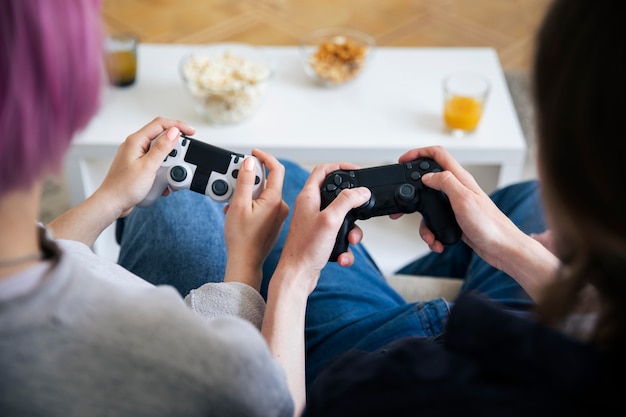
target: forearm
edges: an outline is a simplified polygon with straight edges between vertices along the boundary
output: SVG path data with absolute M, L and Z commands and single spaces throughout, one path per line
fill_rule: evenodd
M 113 203 L 104 196 L 96 193 L 91 196 L 76 206 L 70 209 L 50 222 L 47 227 L 56 238 L 78 241 L 82 242 L 91 247 L 100 234 L 119 217 L 119 212 L 114 207 Z
M 498 268 L 509 275 L 513 277 L 534 301 L 538 301 L 541 294 L 546 285 L 554 279 L 556 273 L 560 263 L 557 257 L 538 241 L 520 231 L 509 242 L 500 254 Z
M 297 274 L 290 274 L 277 268 L 269 286 L 267 304 L 262 327 L 262 333 L 266 340 L 274 357 L 282 366 L 286 373 L 288 385 L 295 403 L 295 415 L 299 416 L 304 408 L 306 401 L 305 374 L 305 342 L 304 335 L 306 304 L 309 292 L 300 286 Z

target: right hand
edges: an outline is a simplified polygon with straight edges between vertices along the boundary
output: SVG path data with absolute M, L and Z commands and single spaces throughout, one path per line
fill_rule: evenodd
M 487 262 L 496 267 L 502 262 L 500 258 L 503 248 L 512 241 L 511 237 L 521 232 L 517 226 L 499 209 L 491 199 L 480 187 L 472 175 L 459 164 L 446 149 L 440 146 L 435 146 L 411 150 L 404 154 L 399 159 L 401 163 L 421 157 L 429 157 L 437 161 L 444 171 L 442 172 L 425 174 L 422 178 L 424 185 L 444 192 L 448 197 L 452 206 L 457 221 L 463 232 L 463 241 L 467 244 L 482 258 Z M 443 251 L 444 246 L 440 242 L 436 241 L 434 235 L 422 221 L 420 228 L 420 235 L 432 251 L 439 252 Z
M 254 158 L 245 158 L 237 178 L 237 185 L 230 203 L 223 209 L 226 214 L 224 232 L 228 255 L 224 282 L 232 281 L 243 282 L 258 290 L 261 284 L 263 263 L 276 242 L 283 224 L 289 212 L 289 207 L 282 199 L 282 191 L 285 169 L 275 157 L 268 153 L 255 149 L 252 153 L 269 171 L 265 187 L 257 199 L 253 199 L 256 172 Z

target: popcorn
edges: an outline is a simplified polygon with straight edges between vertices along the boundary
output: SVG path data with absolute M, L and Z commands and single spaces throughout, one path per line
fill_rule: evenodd
M 214 122 L 221 123 L 233 123 L 241 121 L 251 116 L 260 104 L 268 85 L 271 74 L 269 66 L 238 55 L 229 50 L 226 50 L 214 58 L 200 54 L 193 54 L 186 60 L 182 68 L 183 76 L 191 93 L 197 100 L 201 113 Z

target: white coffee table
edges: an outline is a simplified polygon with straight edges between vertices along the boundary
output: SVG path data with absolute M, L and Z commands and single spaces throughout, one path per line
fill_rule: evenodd
M 66 172 L 72 205 L 76 204 L 92 193 L 100 183 L 119 144 L 130 134 L 158 115 L 184 120 L 197 129 L 196 138 L 235 151 L 247 153 L 255 147 L 271 152 L 277 157 L 291 159 L 308 166 L 323 162 L 348 161 L 367 166 L 396 162 L 399 155 L 412 148 L 443 144 L 462 164 L 499 166 L 497 185 L 501 186 L 520 180 L 527 148 L 496 52 L 491 48 L 401 48 L 379 47 L 364 73 L 354 82 L 337 89 L 323 89 L 313 84 L 303 72 L 298 47 L 264 47 L 267 53 L 276 63 L 276 73 L 263 106 L 254 118 L 238 126 L 213 126 L 206 123 L 194 112 L 192 102 L 179 79 L 178 66 L 182 55 L 202 47 L 197 45 L 140 44 L 137 83 L 129 88 L 106 87 L 101 110 L 84 132 L 77 136 L 66 160 Z M 491 91 L 480 126 L 470 137 L 453 138 L 443 129 L 441 80 L 447 72 L 465 70 L 483 73 L 491 81 Z M 115 260 L 117 253 L 111 227 L 95 242 L 94 251 Z

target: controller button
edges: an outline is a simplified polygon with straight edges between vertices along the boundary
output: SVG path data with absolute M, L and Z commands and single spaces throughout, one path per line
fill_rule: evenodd
M 187 138 L 183 138 L 182 143 L 181 141 L 181 146 L 183 147 L 187 146 L 187 142 L 188 142 Z
M 170 173 L 170 177 L 173 181 L 180 182 L 184 181 L 187 177 L 187 173 L 186 169 L 180 166 L 175 166 L 171 168 Z
M 338 186 L 342 189 L 347 189 L 352 188 L 352 183 L 347 181 L 340 184 L 342 185 Z
M 327 191 L 332 192 L 337 190 L 337 186 L 334 184 L 327 184 L 325 188 L 326 188 Z
M 234 169 L 231 174 L 234 179 L 235 177 L 235 180 L 238 176 L 239 169 Z
M 405 163 L 405 168 L 408 170 L 412 170 L 413 168 L 413 164 L 412 162 L 409 162 Z
M 216 195 L 221 196 L 225 195 L 228 190 L 228 185 L 226 181 L 219 179 L 212 184 L 212 190 Z
M 342 184 L 343 180 L 342 176 L 338 174 L 335 174 L 333 177 L 333 183 L 338 186 Z
M 255 176 L 255 185 L 258 185 L 260 183 L 261 179 L 259 176 Z
M 408 184 L 404 184 L 398 188 L 398 197 L 403 201 L 410 201 L 414 199 L 416 194 L 415 188 L 412 185 Z
M 418 172 L 414 171 L 410 173 L 410 176 L 411 180 L 416 181 L 417 181 L 421 178 L 421 174 Z
M 424 160 L 419 163 L 419 168 L 423 170 L 428 170 L 431 166 L 429 162 L 425 160 Z
M 171 157 L 176 157 L 178 152 L 176 151 L 178 150 L 174 149 L 167 155 Z M 167 160 L 167 157 L 166 158 Z

